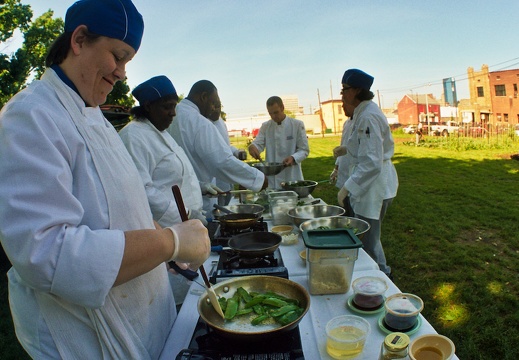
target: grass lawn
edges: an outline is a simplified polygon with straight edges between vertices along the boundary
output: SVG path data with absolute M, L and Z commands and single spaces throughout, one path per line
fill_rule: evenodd
M 393 268 L 396 284 L 402 291 L 416 294 L 424 300 L 425 306 L 423 313 L 436 330 L 454 340 L 458 357 L 464 360 L 492 359 L 509 360 L 519 359 L 519 243 L 519 161 L 509 159 L 511 154 L 519 151 L 519 140 L 505 137 L 492 139 L 436 138 L 425 137 L 426 141 L 418 146 L 414 145 L 414 137 L 397 131 L 394 135 L 396 144 L 394 160 L 400 183 L 398 194 L 388 212 L 382 229 L 382 239 L 389 265 Z M 331 150 L 341 141 L 338 136 L 310 138 L 311 156 L 303 162 L 304 178 L 318 181 L 327 179 L 334 166 Z M 2 359 L 26 359 L 14 335 L 7 302 L 6 278 L 2 275 L 0 290 L 0 352 Z M 337 188 L 325 183 L 318 185 L 313 195 L 331 204 L 336 204 Z M 240 139 L 237 147 L 245 147 L 244 140 Z

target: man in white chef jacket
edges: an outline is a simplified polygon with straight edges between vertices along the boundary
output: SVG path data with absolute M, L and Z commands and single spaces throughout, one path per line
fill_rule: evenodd
M 275 162 L 284 164 L 285 168 L 277 175 L 269 176 L 269 188 L 276 189 L 281 189 L 281 182 L 290 181 L 304 180 L 301 166 L 301 162 L 307 158 L 309 154 L 309 147 L 305 127 L 303 121 L 288 117 L 284 112 L 284 106 L 281 98 L 277 96 L 273 96 L 268 99 L 266 104 L 271 120 L 264 122 L 261 126 L 257 136 L 248 148 L 249 152 L 252 157 L 261 161 L 261 153 L 266 149 L 266 162 L 270 163 Z
M 351 118 L 352 124 L 346 128 L 346 141 L 340 141 L 344 146 L 341 153 L 348 156 L 348 163 L 349 169 L 347 177 L 343 184 L 337 183 L 340 188 L 338 195 L 338 203 L 345 208 L 348 201 L 356 216 L 370 224 L 370 229 L 362 238 L 363 248 L 377 263 L 381 271 L 391 277 L 391 268 L 387 265 L 384 252 L 380 238 L 382 221 L 387 210 L 397 193 L 398 185 L 398 179 L 396 171 L 391 159 L 394 154 L 394 143 L 387 119 L 378 107 L 372 100 L 375 95 L 369 90 L 375 78 L 358 69 L 349 69 L 344 73 L 341 92 L 344 112 Z
M 200 80 L 193 85 L 187 97 L 176 106 L 176 115 L 168 131 L 179 145 L 183 148 L 191 162 L 201 184 L 202 190 L 206 189 L 209 194 L 216 195 L 223 192 L 211 182 L 216 178 L 231 183 L 236 183 L 246 188 L 256 192 L 266 188 L 268 184 L 267 179 L 263 173 L 238 159 L 233 154 L 229 146 L 216 128 L 208 118 L 220 101 L 216 87 L 209 80 Z M 209 214 L 213 209 L 214 199 L 204 195 L 204 210 Z
M 218 102 L 215 107 L 214 111 L 208 117 L 217 128 L 219 132 L 228 145 L 231 151 L 235 157 L 241 160 L 246 160 L 246 154 L 244 150 L 241 150 L 232 145 L 231 145 L 227 126 L 225 122 L 221 116 L 221 104 L 222 103 Z M 225 203 L 219 205 L 228 205 L 232 197 L 232 193 L 228 192 L 234 188 L 234 184 L 224 181 L 218 178 L 214 179 L 216 187 L 227 193 L 223 198 Z

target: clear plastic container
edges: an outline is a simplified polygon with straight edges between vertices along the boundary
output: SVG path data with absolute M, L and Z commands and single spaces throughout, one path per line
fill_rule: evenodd
M 356 308 L 367 311 L 382 308 L 384 301 L 384 294 L 389 287 L 383 278 L 368 276 L 358 278 L 353 282 L 352 286 L 354 293 L 353 302 Z
M 297 206 L 298 196 L 296 192 L 292 191 L 281 191 L 277 192 L 271 192 L 268 194 L 271 216 L 273 225 L 291 225 L 292 221 L 287 212 Z
M 330 294 L 341 294 L 349 291 L 351 284 L 354 264 L 358 256 L 358 249 L 363 245 L 360 241 L 350 229 L 329 229 L 327 230 L 308 230 L 303 232 L 303 239 L 307 248 L 306 264 L 309 287 L 309 291 L 311 295 Z
M 369 335 L 370 331 L 370 326 L 369 322 L 361 317 L 353 315 L 342 315 L 331 319 L 326 325 L 326 334 L 327 338 L 326 347 L 327 352 L 332 358 L 340 360 L 357 358 L 363 352 L 366 339 Z
M 423 310 L 424 304 L 421 298 L 413 294 L 405 293 L 398 293 L 390 296 L 386 299 L 384 304 L 385 306 L 386 312 L 384 320 L 386 327 L 391 330 L 402 332 L 406 332 L 413 328 L 416 324 L 421 311 Z

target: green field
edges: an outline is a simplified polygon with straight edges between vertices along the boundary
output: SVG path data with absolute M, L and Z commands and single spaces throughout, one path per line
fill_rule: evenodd
M 483 139 L 449 138 L 428 138 L 417 147 L 414 143 L 414 137 L 397 131 L 394 162 L 398 172 L 400 184 L 398 194 L 388 212 L 383 227 L 382 239 L 388 260 L 393 269 L 396 284 L 402 291 L 416 294 L 424 300 L 425 306 L 423 313 L 436 330 L 452 339 L 456 345 L 458 358 L 465 360 L 491 359 L 508 360 L 519 360 L 519 248 L 519 161 L 509 159 L 510 155 L 519 151 L 519 140 L 512 137 Z M 303 163 L 304 178 L 318 181 L 327 179 L 333 168 L 332 148 L 339 144 L 340 137 L 309 138 L 311 154 Z M 0 353 L 3 359 L 23 359 L 24 355 L 14 335 L 7 303 L 6 279 L 3 275 L 0 289 L 2 301 L 0 307 Z M 328 184 L 320 184 L 312 194 L 331 204 L 336 204 L 336 188 Z M 239 147 L 245 147 L 245 138 L 233 141 Z

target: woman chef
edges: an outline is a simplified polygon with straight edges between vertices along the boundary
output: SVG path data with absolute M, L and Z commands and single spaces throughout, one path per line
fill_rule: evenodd
M 199 183 L 193 168 L 185 153 L 166 130 L 172 122 L 178 100 L 178 95 L 171 81 L 165 76 L 161 75 L 152 78 L 137 86 L 131 94 L 139 101 L 139 105 L 131 110 L 134 120 L 125 126 L 119 133 L 125 146 L 132 157 L 143 180 L 154 220 L 164 227 L 181 222 L 180 216 L 172 191 L 172 186 L 176 184 L 180 188 L 189 218 L 198 218 L 207 225 L 206 219 L 202 214 L 203 199 Z
M 391 160 L 394 153 L 394 143 L 386 117 L 372 100 L 374 95 L 370 90 L 374 77 L 358 69 L 349 69 L 343 74 L 341 92 L 344 112 L 351 118 L 341 141 L 341 147 L 334 149 L 334 156 L 347 156 L 345 163 L 349 168 L 347 175 L 342 177 L 344 183 L 337 182 L 336 186 L 340 188 L 338 195 L 338 204 L 347 209 L 349 203 L 356 217 L 366 221 L 370 224 L 370 229 L 362 239 L 364 249 L 377 263 L 381 271 L 391 277 L 391 269 L 386 263 L 385 255 L 380 238 L 382 221 L 387 210 L 397 193 L 398 181 L 396 170 Z
M 206 226 L 207 222 L 202 210 L 203 203 L 201 188 L 192 165 L 183 150 L 165 129 L 169 127 L 175 115 L 175 110 L 178 100 L 178 95 L 171 81 L 166 76 L 161 75 L 152 78 L 137 86 L 132 92 L 133 96 L 139 101 L 139 106 L 132 108 L 131 113 L 135 118 L 118 133 L 136 165 L 143 182 L 154 220 L 163 228 L 182 222 L 172 190 L 172 185 L 179 185 L 189 219 L 199 218 Z M 170 279 L 177 307 L 182 303 L 188 291 L 190 285 L 183 277 L 171 275 Z
M 8 272 L 10 306 L 18 339 L 31 357 L 41 359 L 109 359 L 154 359 L 159 357 L 175 319 L 176 312 L 165 263 L 171 259 L 198 265 L 205 261 L 211 250 L 206 228 L 197 220 L 191 220 L 164 230 L 154 223 L 139 173 L 115 130 L 103 116 L 100 107 L 116 82 L 125 78 L 125 67 L 139 48 L 143 31 L 142 17 L 130 0 L 80 0 L 67 9 L 64 33 L 54 43 L 47 58 L 48 68 L 40 81 L 35 81 L 4 106 L 0 115 L 0 239 L 13 267 Z

